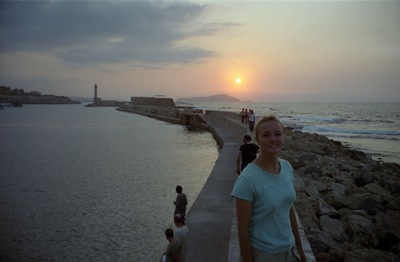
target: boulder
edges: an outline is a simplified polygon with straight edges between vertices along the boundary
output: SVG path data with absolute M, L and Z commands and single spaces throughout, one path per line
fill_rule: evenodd
M 334 191 L 330 191 L 324 196 L 324 200 L 330 205 L 336 208 L 337 209 L 348 207 L 351 203 L 350 204 L 349 199 L 339 192 Z
M 347 189 L 344 185 L 334 182 L 327 184 L 328 191 L 329 190 L 334 191 L 340 193 L 341 195 L 345 195 Z
M 399 223 L 400 219 L 400 211 L 393 211 L 389 210 L 385 213 L 380 213 L 373 217 L 375 222 L 373 226 L 373 231 L 375 234 L 375 247 L 381 249 L 386 250 L 390 250 L 391 247 L 400 243 L 400 227 Z
M 326 232 L 327 233 L 335 240 L 340 243 L 342 243 L 348 238 L 345 232 L 343 225 L 341 221 L 336 219 L 333 219 L 326 215 L 320 217 L 320 223 L 322 231 Z
M 328 253 L 332 246 L 335 245 L 335 242 L 331 236 L 326 232 L 316 229 L 310 229 L 308 232 L 307 237 L 314 254 L 323 253 Z
M 315 213 L 317 217 L 326 216 L 328 216 L 332 218 L 338 218 L 339 216 L 339 214 L 337 210 L 332 206 L 331 206 L 322 199 L 318 198 L 311 198 L 310 202 L 312 205 L 314 209 Z
M 358 249 L 348 252 L 343 261 L 344 262 L 361 262 L 359 261 L 367 262 L 388 261 L 392 262 L 398 261 L 398 258 L 393 253 L 389 252 L 382 251 L 374 249 L 369 249 L 365 248 L 363 249 Z
M 363 210 L 372 216 L 384 211 L 384 203 L 381 197 L 373 195 L 370 196 L 372 197 L 367 198 L 361 202 L 360 206 L 358 207 L 362 210 Z
M 344 218 L 345 226 L 345 230 L 348 235 L 352 238 L 361 237 L 369 238 L 370 237 L 370 233 L 372 229 L 372 221 L 369 219 L 362 216 L 353 214 L 350 214 Z
M 354 182 L 358 187 L 362 187 L 368 184 L 370 184 L 374 182 L 373 177 L 367 174 L 363 173 L 359 175 L 358 175 L 354 178 Z
M 364 188 L 368 190 L 368 192 L 369 192 L 376 195 L 380 196 L 384 198 L 388 201 L 392 198 L 392 197 L 388 191 L 384 188 L 380 186 L 375 183 L 371 183 L 369 184 L 364 186 Z

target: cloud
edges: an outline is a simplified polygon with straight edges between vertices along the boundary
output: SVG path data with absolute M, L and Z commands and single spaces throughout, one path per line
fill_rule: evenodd
M 0 53 L 19 52 L 34 52 L 51 54 L 66 62 L 84 64 L 115 64 L 120 63 L 145 66 L 153 64 L 180 63 L 193 63 L 208 57 L 217 56 L 216 52 L 212 50 L 207 50 L 197 46 L 181 46 L 180 42 L 192 37 L 212 35 L 223 27 L 230 25 L 206 24 L 200 23 L 198 18 L 206 11 L 208 6 L 185 2 L 164 3 L 160 2 L 139 1 L 39 1 L 19 2 L 4 1 L 0 3 Z

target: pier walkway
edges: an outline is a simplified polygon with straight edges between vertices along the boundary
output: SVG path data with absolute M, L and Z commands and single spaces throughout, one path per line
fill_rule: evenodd
M 236 160 L 238 149 L 241 144 L 242 138 L 247 131 L 246 126 L 242 125 L 238 116 L 227 112 L 208 112 L 203 117 L 204 121 L 210 126 L 216 139 L 221 145 L 221 152 L 209 177 L 189 211 L 186 217 L 186 224 L 190 231 L 190 236 L 188 246 L 188 251 L 186 261 L 191 262 L 240 262 L 240 252 L 237 234 L 236 217 L 234 201 L 230 196 L 233 185 L 237 177 L 236 170 Z M 307 257 L 307 261 L 315 261 L 311 248 L 302 228 L 300 221 L 298 221 L 304 249 Z
M 190 231 L 190 237 L 188 245 L 187 261 L 193 262 L 216 261 L 228 261 L 229 242 L 232 225 L 233 200 L 230 196 L 231 190 L 237 177 L 236 172 L 236 157 L 240 144 L 235 136 L 224 127 L 218 116 L 209 116 L 205 115 L 206 121 L 215 129 L 216 140 L 221 139 L 224 143 L 215 165 L 208 179 L 196 199 L 186 217 L 186 224 Z

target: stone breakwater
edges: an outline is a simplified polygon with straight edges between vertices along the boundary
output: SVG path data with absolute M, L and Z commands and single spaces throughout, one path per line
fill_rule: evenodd
M 317 261 L 400 261 L 400 165 L 393 163 L 385 163 L 377 161 L 362 152 L 344 146 L 340 143 L 319 135 L 304 133 L 287 129 L 285 133 L 285 148 L 280 156 L 290 161 L 296 173 L 296 185 L 297 199 L 295 206 L 305 232 Z

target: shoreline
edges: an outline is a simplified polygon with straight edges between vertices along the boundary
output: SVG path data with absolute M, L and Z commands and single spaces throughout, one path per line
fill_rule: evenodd
M 295 187 L 297 195 L 295 207 L 306 237 L 315 256 L 316 261 L 358 261 L 366 259 L 393 261 L 400 258 L 400 165 L 374 160 L 369 155 L 321 135 L 306 133 L 285 128 L 285 147 L 280 157 L 289 161 L 293 166 L 296 176 Z M 217 172 L 225 174 L 225 181 L 215 182 L 219 184 L 217 191 L 224 186 L 225 194 L 229 194 L 233 182 L 232 178 L 234 162 L 240 142 L 239 138 L 247 128 L 239 122 L 237 115 L 231 112 L 215 111 L 207 111 L 204 115 L 206 122 L 211 120 L 210 126 L 214 127 L 214 131 L 222 140 L 221 155 L 216 163 L 213 171 L 200 193 L 188 214 L 188 224 L 195 229 L 197 225 L 200 233 L 210 227 L 209 223 L 203 225 L 199 218 L 204 219 L 204 211 L 209 212 L 202 205 L 208 205 L 217 198 L 222 199 L 227 195 L 217 195 L 213 190 L 212 180 L 215 179 L 214 170 L 220 169 L 222 165 L 225 169 Z M 201 251 L 191 258 L 196 259 L 204 253 L 210 253 L 210 247 L 202 250 L 198 245 L 205 245 L 204 242 L 211 242 L 208 237 L 198 240 L 196 248 Z M 238 249 L 231 239 L 231 232 L 225 233 L 224 237 L 229 243 L 228 252 L 231 260 L 232 254 L 231 247 Z M 230 208 L 230 220 L 232 220 L 232 200 L 225 199 L 226 203 Z M 200 201 L 200 208 L 196 211 L 196 201 Z M 228 254 L 221 254 L 224 262 L 227 258 Z M 216 120 L 209 117 L 213 115 L 218 115 Z M 213 210 L 214 214 L 207 214 L 215 216 L 219 211 Z M 215 228 L 217 232 L 221 233 L 221 228 Z M 214 193 L 214 199 L 209 199 Z M 226 253 L 226 244 L 223 249 Z M 164 117 L 164 121 L 170 120 Z M 190 219 L 194 221 L 191 225 Z M 237 129 L 237 133 L 232 131 Z M 237 255 L 237 250 L 233 254 Z

